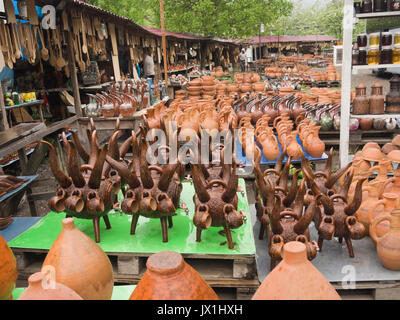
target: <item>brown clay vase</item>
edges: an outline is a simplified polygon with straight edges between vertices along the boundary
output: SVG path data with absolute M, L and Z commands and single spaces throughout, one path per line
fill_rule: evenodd
M 371 234 L 374 221 L 379 219 L 383 216 L 389 215 L 393 210 L 398 209 L 398 202 L 399 196 L 394 193 L 383 193 L 383 199 L 376 202 L 370 209 L 369 214 L 368 212 L 370 223 L 370 228 L 369 232 Z M 390 224 L 386 221 L 380 220 L 380 223 L 376 224 L 374 228 L 374 232 L 376 233 L 377 237 L 381 237 L 388 233 L 390 229 Z M 376 243 L 373 238 L 372 239 L 376 245 Z M 383 209 L 379 209 L 383 207 Z
M 283 259 L 273 271 L 269 274 L 255 294 L 252 299 L 255 300 L 341 300 L 340 296 L 324 276 L 307 260 L 307 250 L 305 244 L 297 241 L 285 244 L 283 248 Z
M 377 244 L 377 252 L 380 260 L 384 267 L 390 270 L 396 271 L 400 271 L 400 210 L 396 210 L 392 211 L 390 215 L 386 215 L 381 217 L 373 222 L 370 232 L 371 237 Z M 375 230 L 377 225 L 383 221 L 390 221 L 390 230 L 384 236 L 380 237 L 377 234 Z
M 318 134 L 321 127 L 315 127 L 313 133 L 308 136 L 307 141 L 307 146 L 309 154 L 314 158 L 321 158 L 325 150 L 325 142 L 321 141 Z
M 23 293 L 18 300 L 83 300 L 78 294 L 71 289 L 61 284 L 54 282 L 49 281 L 51 280 L 46 279 L 46 275 L 42 272 L 38 272 L 30 276 L 28 280 L 29 286 Z
M 0 234 L 0 300 L 12 300 L 12 295 L 11 295 L 16 283 L 18 274 L 17 271 L 17 267 L 16 260 L 12 252 L 4 238 Z
M 218 297 L 214 291 L 196 271 L 184 261 L 182 255 L 176 252 L 166 251 L 151 255 L 146 264 L 147 270 L 130 297 L 130 300 L 218 300 Z
M 42 267 L 42 273 L 54 268 L 56 282 L 64 285 L 72 289 L 85 300 L 110 300 L 112 295 L 114 283 L 112 266 L 110 260 L 104 252 L 92 239 L 75 227 L 73 218 L 67 218 L 62 221 L 63 228 L 47 255 Z

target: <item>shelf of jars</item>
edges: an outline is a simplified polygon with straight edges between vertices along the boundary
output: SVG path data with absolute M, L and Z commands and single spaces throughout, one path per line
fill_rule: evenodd
M 353 119 L 383 119 L 400 118 L 400 113 L 398 114 L 385 114 L 377 115 L 373 114 L 361 115 L 356 115 L 352 114 L 349 116 Z
M 400 68 L 400 64 L 379 64 L 377 65 L 354 65 L 353 68 L 353 72 L 355 71 L 362 70 L 366 70 L 381 69 L 396 68 Z

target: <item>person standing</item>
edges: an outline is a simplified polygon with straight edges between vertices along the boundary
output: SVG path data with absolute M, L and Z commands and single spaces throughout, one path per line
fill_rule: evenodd
M 150 54 L 150 49 L 146 48 L 144 52 L 144 77 L 146 78 L 150 78 L 154 80 L 155 73 L 154 68 L 154 61 L 151 55 Z
M 247 57 L 245 51 L 245 49 L 243 48 L 240 54 L 240 62 L 241 72 L 245 72 L 246 70 L 246 61 Z

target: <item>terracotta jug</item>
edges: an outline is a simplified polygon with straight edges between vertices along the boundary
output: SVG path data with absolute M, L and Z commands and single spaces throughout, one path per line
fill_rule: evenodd
M 310 134 L 307 138 L 307 143 L 308 153 L 314 158 L 321 158 L 325 150 L 325 143 L 319 139 L 319 135 L 318 134 L 321 127 L 315 127 L 313 130 L 312 134 Z
M 370 231 L 371 236 L 375 243 L 377 243 L 377 252 L 381 262 L 385 268 L 395 271 L 400 271 L 400 210 L 398 209 L 393 211 L 392 211 L 390 215 L 384 215 L 377 219 L 372 223 L 372 227 Z M 390 230 L 385 235 L 381 237 L 377 235 L 376 228 L 378 224 L 383 221 L 388 221 L 390 224 Z
M 376 202 L 370 209 L 368 214 L 370 222 L 370 229 L 369 231 L 371 235 L 372 226 L 375 220 L 379 219 L 383 216 L 391 215 L 389 214 L 395 209 L 399 208 L 398 203 L 399 195 L 392 193 L 383 193 L 383 199 Z M 389 231 L 390 227 L 389 223 L 386 221 L 382 221 L 376 225 L 375 230 L 376 236 L 380 237 L 384 236 Z M 380 206 L 383 209 L 379 209 Z M 374 243 L 376 243 L 373 238 Z
M 64 285 L 54 282 L 52 283 L 47 279 L 45 273 L 39 272 L 30 276 L 28 280 L 29 286 L 17 300 L 83 300 L 76 292 Z
M 252 299 L 255 300 L 341 300 L 340 296 L 324 276 L 307 260 L 307 250 L 305 244 L 298 241 L 285 244 L 283 248 L 283 259 L 273 271 L 269 274 L 255 294 Z
M 363 199 L 362 203 L 359 209 L 356 213 L 356 218 L 357 216 L 358 221 L 364 225 L 368 236 L 369 232 L 370 222 L 369 216 L 369 212 L 372 206 L 374 206 L 379 200 L 379 196 L 380 192 L 379 191 L 381 186 L 381 182 L 375 181 L 376 182 L 371 182 L 366 186 L 363 187 Z M 375 213 L 380 214 L 383 210 L 377 206 Z M 365 192 L 367 193 L 367 197 L 364 197 Z
M 218 297 L 213 290 L 197 272 L 185 262 L 181 254 L 177 252 L 167 251 L 154 254 L 146 262 L 147 270 L 130 297 L 130 300 L 218 300 Z
M 291 133 L 289 138 L 287 140 L 287 154 L 294 160 L 299 160 L 301 156 L 303 153 L 303 151 L 301 147 L 297 142 L 297 136 L 298 132 L 296 131 Z
M 112 295 L 114 283 L 112 266 L 110 260 L 104 252 L 92 239 L 75 227 L 73 218 L 67 218 L 62 221 L 63 228 L 47 255 L 42 267 L 42 272 L 49 270 L 46 266 L 54 268 L 55 274 L 55 281 L 72 289 L 85 300 L 110 300 Z
M 280 153 L 279 147 L 277 139 L 275 135 L 264 132 L 258 137 L 258 140 L 262 146 L 263 150 L 263 153 L 265 157 L 268 161 L 275 161 L 278 157 Z
M 0 234 L 0 300 L 12 300 L 12 292 L 14 289 L 17 279 L 18 274 L 16 260 L 12 252 L 4 238 Z

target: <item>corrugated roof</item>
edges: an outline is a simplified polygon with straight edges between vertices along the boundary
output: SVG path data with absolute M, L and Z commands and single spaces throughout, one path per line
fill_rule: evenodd
M 275 43 L 279 42 L 283 43 L 292 42 L 322 42 L 337 41 L 337 39 L 327 35 L 308 35 L 306 36 L 271 36 L 253 37 L 249 39 L 239 41 L 239 42 L 244 43 L 250 44 L 267 43 Z
M 166 36 L 167 37 L 171 37 L 179 39 L 190 40 L 201 40 L 205 39 L 205 37 L 197 35 L 188 34 L 184 34 L 171 32 L 166 30 L 165 32 Z M 154 35 L 161 37 L 162 35 L 162 33 L 161 29 L 157 28 L 156 28 L 141 26 L 143 28 Z

